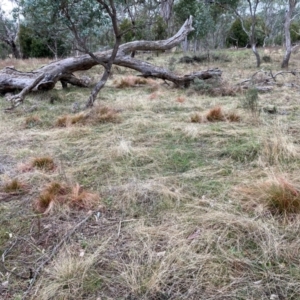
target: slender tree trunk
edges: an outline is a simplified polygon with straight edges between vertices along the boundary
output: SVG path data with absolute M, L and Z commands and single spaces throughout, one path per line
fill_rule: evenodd
M 251 28 L 250 35 L 251 33 L 250 39 L 251 47 L 254 54 L 256 58 L 256 63 L 258 68 L 259 68 L 261 63 L 260 56 L 257 50 L 256 45 L 256 33 L 255 31 L 257 19 L 256 18 L 256 10 L 257 6 L 253 9 L 251 5 L 250 4 L 250 9 L 252 17 L 250 18 L 252 19 Z
M 290 29 L 291 21 L 291 17 L 297 1 L 293 0 L 289 0 L 289 7 L 286 12 L 285 17 L 284 29 L 285 35 L 285 53 L 281 66 L 283 68 L 288 68 L 290 56 L 291 56 L 292 47 L 291 40 Z
M 96 85 L 92 91 L 87 101 L 86 106 L 87 107 L 91 107 L 94 103 L 98 94 L 102 88 L 103 88 L 107 81 L 109 77 L 113 63 L 118 53 L 119 47 L 121 43 L 121 38 L 122 36 L 119 29 L 117 17 L 117 11 L 113 0 L 109 0 L 109 6 L 105 1 L 101 0 L 98 0 L 99 3 L 103 5 L 106 11 L 109 15 L 111 19 L 113 27 L 115 39 L 115 42 L 113 50 L 108 62 L 104 64 L 105 70 L 101 79 Z M 93 54 L 92 57 L 96 58 Z
M 16 42 L 12 42 L 11 47 L 13 54 L 13 55 L 16 59 L 20 59 L 21 57 L 20 52 L 16 44 L 14 43 Z
M 252 50 L 256 58 L 257 66 L 258 67 L 260 67 L 261 61 L 260 56 L 257 50 L 256 45 L 255 43 L 251 45 Z

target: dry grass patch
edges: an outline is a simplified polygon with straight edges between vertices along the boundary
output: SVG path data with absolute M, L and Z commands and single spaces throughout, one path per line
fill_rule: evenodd
M 154 80 L 141 77 L 135 76 L 130 75 L 122 78 L 118 81 L 116 81 L 114 82 L 116 87 L 119 88 L 125 88 L 137 86 L 144 85 L 156 85 L 156 83 Z
M 62 250 L 56 259 L 47 269 L 44 278 L 40 280 L 38 288 L 36 291 L 36 295 L 34 299 L 48 300 L 53 299 L 85 299 L 87 293 L 91 295 L 96 295 L 97 291 L 101 289 L 102 285 L 102 274 L 95 271 L 95 267 L 98 261 L 101 260 L 101 254 L 104 250 L 107 242 L 103 241 L 94 252 L 93 254 L 87 254 L 81 255 L 69 247 Z
M 299 158 L 300 156 L 299 147 L 292 141 L 291 136 L 284 132 L 277 126 L 271 130 L 271 134 L 270 132 L 263 134 L 261 142 L 263 146 L 261 156 L 262 161 L 266 162 L 271 165 L 278 164 L 285 162 L 291 161 Z
M 127 295 L 127 299 L 224 299 L 224 295 L 229 299 L 262 299 L 265 294 L 264 288 L 269 291 L 276 289 L 276 285 L 280 283 L 285 294 L 291 294 L 290 288 L 295 291 L 298 279 L 292 277 L 292 273 L 278 271 L 280 263 L 276 260 L 286 260 L 288 254 L 280 251 L 284 249 L 280 244 L 284 239 L 275 227 L 238 214 L 234 214 L 194 205 L 192 210 L 186 210 L 186 214 L 170 213 L 163 222 L 155 225 L 141 221 L 134 222 L 125 229 L 127 235 L 123 233 L 124 241 L 127 241 L 126 248 L 126 259 L 122 259 L 119 265 L 120 273 L 115 278 L 116 282 L 123 286 L 123 295 Z M 280 281 L 266 277 L 268 272 L 281 273 Z M 288 282 L 292 284 L 293 288 L 287 286 Z M 292 249 L 298 249 L 295 244 Z
M 96 205 L 100 203 L 100 196 L 97 194 L 89 192 L 85 190 L 78 184 L 71 186 L 64 183 L 52 182 L 45 186 L 38 197 L 33 204 L 35 212 L 36 211 L 39 213 L 46 214 L 53 211 L 60 206 L 64 206 L 79 209 L 90 209 Z

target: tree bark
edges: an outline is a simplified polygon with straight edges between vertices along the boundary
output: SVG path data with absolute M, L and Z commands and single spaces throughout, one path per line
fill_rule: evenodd
M 288 68 L 290 56 L 291 56 L 292 48 L 290 30 L 290 28 L 292 17 L 293 12 L 297 3 L 297 0 L 289 0 L 289 8 L 286 10 L 284 27 L 285 39 L 285 53 L 281 66 L 283 68 Z
M 72 72 L 87 70 L 98 64 L 104 65 L 109 63 L 112 56 L 113 50 L 108 51 L 98 52 L 94 54 L 96 60 L 87 54 L 77 57 L 73 57 L 53 62 L 41 68 L 31 72 L 22 72 L 18 71 L 13 68 L 7 67 L 0 71 L 0 93 L 4 93 L 26 89 L 26 92 L 11 97 L 12 105 L 18 105 L 23 101 L 27 93 L 33 90 L 52 90 L 58 81 L 78 86 L 85 87 L 87 86 L 84 81 L 74 76 Z M 172 82 L 177 86 L 187 87 L 195 78 L 204 79 L 221 76 L 222 72 L 218 69 L 214 69 L 205 71 L 192 73 L 184 76 L 179 76 L 174 74 L 168 70 L 137 59 L 130 56 L 131 51 L 144 51 L 169 50 L 184 40 L 188 33 L 193 30 L 192 25 L 192 18 L 190 17 L 183 25 L 177 33 L 172 37 L 166 40 L 154 41 L 136 41 L 127 43 L 119 46 L 116 56 L 112 63 L 121 66 L 133 69 L 142 73 L 140 76 L 158 78 Z M 40 80 L 36 81 L 37 77 Z

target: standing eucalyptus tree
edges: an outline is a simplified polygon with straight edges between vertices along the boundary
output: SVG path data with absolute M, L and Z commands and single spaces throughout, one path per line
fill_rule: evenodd
M 293 19 L 296 7 L 299 2 L 299 0 L 286 0 L 286 5 L 285 17 L 284 26 L 285 46 L 285 53 L 281 66 L 283 68 L 288 68 L 290 56 L 291 56 L 292 48 L 291 36 L 290 31 L 291 23 Z

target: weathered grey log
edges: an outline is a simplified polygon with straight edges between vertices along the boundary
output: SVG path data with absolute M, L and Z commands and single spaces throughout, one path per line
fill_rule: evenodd
M 48 90 L 53 89 L 57 82 L 60 81 L 66 85 L 67 83 L 78 86 L 85 87 L 86 83 L 73 75 L 73 72 L 87 70 L 96 65 L 107 63 L 111 55 L 112 50 L 100 52 L 93 54 L 97 57 L 97 61 L 87 54 L 77 57 L 73 57 L 53 62 L 43 67 L 31 72 L 21 72 L 11 67 L 8 67 L 0 71 L 0 93 L 3 93 L 26 89 L 30 86 L 32 90 Z M 159 78 L 173 82 L 175 85 L 187 87 L 196 77 L 203 80 L 214 77 L 220 77 L 222 73 L 218 68 L 197 72 L 182 76 L 175 75 L 167 69 L 155 66 L 149 63 L 131 57 L 130 54 L 133 51 L 145 51 L 168 50 L 180 43 L 193 29 L 192 24 L 192 17 L 189 17 L 177 33 L 172 37 L 166 40 L 154 41 L 137 41 L 126 43 L 120 46 L 116 57 L 113 64 L 133 69 L 140 72 L 142 76 L 147 77 Z M 23 101 L 24 100 L 13 96 L 11 100 Z M 40 78 L 43 73 L 43 78 L 36 82 L 36 78 Z M 22 93 L 23 99 L 26 93 Z

